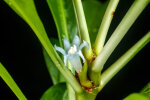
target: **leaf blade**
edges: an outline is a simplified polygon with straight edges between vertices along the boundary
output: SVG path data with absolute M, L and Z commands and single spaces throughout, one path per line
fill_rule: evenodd
M 0 76 L 8 86 L 13 92 L 17 97 L 18 99 L 23 100 L 27 100 L 27 99 L 18 86 L 9 73 L 2 64 L 0 61 Z
M 149 100 L 149 98 L 139 93 L 133 93 L 131 94 L 122 100 Z
M 45 93 L 41 96 L 40 100 L 50 100 L 48 99 L 53 100 L 67 100 L 66 93 L 65 92 L 67 91 L 64 91 L 68 88 L 66 88 L 66 84 L 64 83 L 60 83 L 58 84 L 53 86 L 46 90 L 46 92 L 43 92 Z
M 65 36 L 69 41 L 68 31 L 66 19 L 65 14 L 63 2 L 63 0 L 47 0 L 48 5 L 52 13 L 55 23 L 57 28 L 58 34 L 60 45 L 62 48 L 63 46 L 63 42 L 62 40 Z

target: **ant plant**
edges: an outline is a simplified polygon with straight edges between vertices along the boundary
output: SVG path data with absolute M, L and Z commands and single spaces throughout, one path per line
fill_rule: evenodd
M 150 0 L 135 0 L 121 21 L 108 40 L 106 42 L 106 37 L 116 9 L 118 4 L 120 0 L 110 0 L 105 3 L 101 3 L 95 0 L 83 0 L 85 1 L 77 0 L 46 0 L 52 14 L 57 29 L 58 35 L 58 40 L 51 37 L 49 38 L 41 21 L 36 10 L 35 4 L 34 0 L 3 0 L 15 12 L 29 25 L 36 35 L 43 47 L 43 52 L 46 64 L 53 82 L 54 86 L 50 87 L 40 98 L 42 100 L 86 100 L 95 100 L 97 95 L 112 78 L 150 41 L 150 31 L 144 36 L 124 54 L 115 62 L 108 68 L 103 72 L 102 71 L 105 64 L 108 59 L 112 53 L 128 31 L 133 24 L 146 7 L 149 4 Z M 2 78 L 14 93 L 20 100 L 25 100 L 27 99 L 17 85 L 8 72 L 0 62 L 0 75 Z M 86 19 L 85 14 L 84 8 L 88 8 L 91 18 Z M 100 12 L 103 16 L 103 11 L 105 11 L 101 22 L 95 21 L 95 15 L 98 19 Z M 93 5 L 93 8 L 89 8 L 90 5 Z M 101 9 L 95 5 L 100 5 Z M 87 25 L 87 20 L 90 25 Z M 147 98 L 142 100 L 148 100 Z M 95 10 L 94 7 L 97 7 Z

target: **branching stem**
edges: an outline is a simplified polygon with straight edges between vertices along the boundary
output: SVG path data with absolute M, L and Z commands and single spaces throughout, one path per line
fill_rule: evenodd
M 140 14 L 148 4 L 149 2 L 149 0 L 135 0 L 134 2 L 125 16 L 121 22 L 113 33 L 112 35 L 106 44 L 101 52 L 97 57 L 95 61 L 93 62 L 92 67 L 92 71 L 99 72 L 100 72 L 102 68 L 111 54 L 122 39 L 127 32 L 131 26 L 135 21 Z
M 98 55 L 102 49 L 103 48 L 107 33 L 112 20 L 114 15 L 114 13 L 119 2 L 119 0 L 110 0 L 109 4 L 107 8 L 104 16 L 100 27 L 98 33 L 98 34 L 95 41 L 94 48 L 96 55 Z
M 146 45 L 146 44 L 150 42 L 150 32 L 149 32 L 140 40 L 131 48 L 120 58 L 112 65 L 102 74 L 101 81 L 101 89 L 116 75 L 132 58 Z

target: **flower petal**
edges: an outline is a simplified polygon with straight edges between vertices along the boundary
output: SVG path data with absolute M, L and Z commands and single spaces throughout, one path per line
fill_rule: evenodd
M 68 38 L 64 38 L 63 40 L 64 44 L 64 47 L 67 52 L 70 48 L 71 46 L 71 45 L 67 39 Z
M 72 57 L 68 56 L 68 58 L 72 66 L 76 71 L 78 74 L 81 70 L 82 66 L 79 55 L 75 55 Z
M 54 46 L 55 50 L 60 52 L 61 53 L 65 56 L 66 54 L 65 50 L 62 48 L 55 45 Z
M 78 52 L 78 53 L 81 58 L 82 58 L 84 64 L 85 60 L 85 59 L 80 49 Z
M 64 56 L 64 63 L 66 67 L 67 65 L 67 56 Z
M 76 45 L 77 47 L 77 49 L 80 45 L 80 40 L 78 36 L 76 35 L 73 40 L 72 43 L 72 45 Z
M 83 42 L 80 46 L 80 50 L 84 47 L 86 46 L 88 51 L 89 48 L 89 46 L 88 42 L 87 42 L 83 40 Z

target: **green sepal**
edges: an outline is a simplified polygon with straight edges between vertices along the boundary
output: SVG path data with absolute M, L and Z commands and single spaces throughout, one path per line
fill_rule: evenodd
M 89 80 L 87 75 L 88 67 L 87 61 L 86 60 L 82 68 L 80 73 L 78 73 L 79 78 L 80 82 L 83 87 L 91 88 L 93 86 L 90 80 Z

